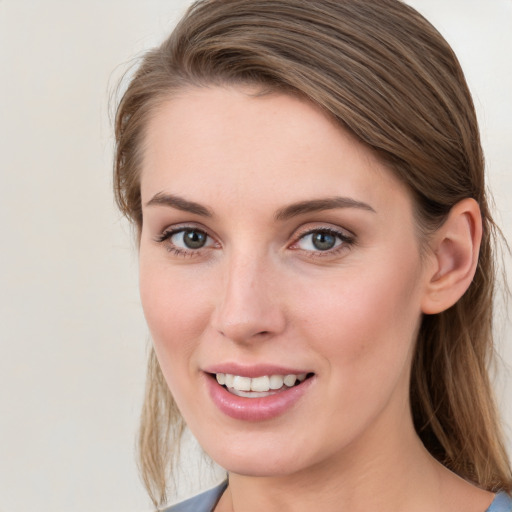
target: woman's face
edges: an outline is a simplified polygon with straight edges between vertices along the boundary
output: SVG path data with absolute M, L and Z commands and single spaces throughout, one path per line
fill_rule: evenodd
M 421 262 L 410 194 L 369 151 L 311 104 L 286 94 L 254 95 L 251 89 L 215 87 L 185 90 L 165 103 L 152 117 L 147 130 L 141 179 L 143 226 L 140 247 L 140 285 L 143 307 L 164 376 L 189 427 L 210 456 L 229 471 L 252 475 L 287 475 L 321 464 L 332 465 L 399 440 L 412 431 L 408 401 L 408 383 L 413 348 L 419 325 L 427 272 Z

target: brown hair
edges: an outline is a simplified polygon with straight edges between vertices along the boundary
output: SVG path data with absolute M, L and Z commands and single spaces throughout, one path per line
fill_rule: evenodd
M 475 198 L 481 208 L 483 224 L 483 238 L 476 277 L 463 297 L 450 310 L 423 318 L 413 363 L 410 393 L 415 428 L 429 451 L 452 471 L 488 490 L 512 490 L 512 480 L 487 369 L 493 355 L 492 324 L 495 272 L 493 251 L 496 228 L 489 211 L 484 180 L 484 166 L 474 105 L 457 58 L 443 37 L 414 9 L 396 0 L 205 0 L 194 3 L 168 39 L 146 55 L 119 104 L 116 121 L 117 150 L 114 173 L 115 194 L 119 207 L 140 229 L 142 225 L 139 178 L 145 126 L 153 111 L 176 90 L 189 86 L 244 83 L 259 84 L 263 90 L 291 92 L 310 99 L 373 150 L 410 189 L 415 197 L 417 222 L 425 235 L 440 225 L 454 204 L 467 197 Z M 169 438 L 178 439 L 183 425 L 152 350 L 149 360 L 148 381 L 140 434 L 140 457 L 143 479 L 155 504 L 164 502 L 168 467 L 173 455 Z

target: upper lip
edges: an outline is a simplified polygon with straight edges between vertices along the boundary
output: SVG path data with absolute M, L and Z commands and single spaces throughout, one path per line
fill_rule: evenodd
M 296 375 L 311 372 L 307 370 L 294 368 L 271 364 L 242 365 L 238 363 L 227 362 L 212 365 L 203 368 L 203 371 L 207 373 L 214 374 L 221 373 L 242 376 L 252 378 L 275 375 L 287 375 L 292 374 Z

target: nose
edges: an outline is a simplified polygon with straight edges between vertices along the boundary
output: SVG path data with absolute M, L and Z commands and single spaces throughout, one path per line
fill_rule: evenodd
M 248 256 L 235 258 L 226 263 L 226 271 L 224 275 L 223 289 L 219 294 L 217 303 L 213 314 L 212 323 L 214 329 L 223 336 L 238 343 L 250 343 L 258 339 L 267 339 L 279 334 L 284 330 L 286 323 L 285 313 L 279 299 L 279 284 L 277 270 L 269 261 L 262 258 Z

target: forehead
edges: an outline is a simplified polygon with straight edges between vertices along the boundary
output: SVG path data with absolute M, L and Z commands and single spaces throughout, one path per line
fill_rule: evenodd
M 210 203 L 220 197 L 243 203 L 250 199 L 254 202 L 263 198 L 275 204 L 328 195 L 356 195 L 360 200 L 378 202 L 389 193 L 408 196 L 405 188 L 368 148 L 337 124 L 318 107 L 310 102 L 288 94 L 274 94 L 258 95 L 255 89 L 236 87 L 189 88 L 167 100 L 157 109 L 148 124 L 145 141 L 141 181 L 143 201 L 162 191 L 187 196 L 194 193 L 194 199 Z

